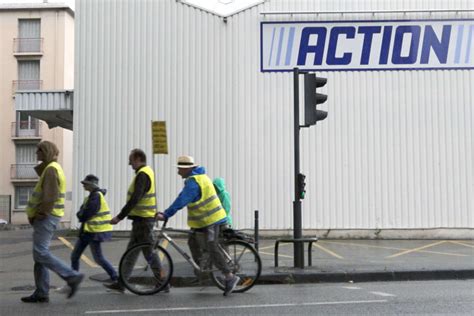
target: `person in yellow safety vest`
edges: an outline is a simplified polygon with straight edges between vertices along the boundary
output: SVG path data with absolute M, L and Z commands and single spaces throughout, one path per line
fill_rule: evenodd
M 153 170 L 146 163 L 146 155 L 142 149 L 134 149 L 130 152 L 129 159 L 129 164 L 135 171 L 135 176 L 130 185 L 127 194 L 127 202 L 118 215 L 109 222 L 113 225 L 117 224 L 126 217 L 132 221 L 132 229 L 127 249 L 132 247 L 137 244 L 148 242 L 154 244 L 153 228 L 155 223 L 155 218 L 157 206 L 155 194 L 155 178 Z M 151 258 L 151 267 L 157 278 L 162 278 L 161 261 L 155 253 L 151 252 L 142 254 L 147 258 Z M 124 285 L 119 280 L 109 284 L 104 284 L 105 287 L 122 292 L 125 290 Z M 126 278 L 131 274 L 132 266 L 124 270 L 122 277 Z M 169 286 L 162 291 L 169 292 Z
M 177 162 L 178 173 L 185 181 L 184 188 L 172 204 L 163 212 L 157 213 L 157 219 L 163 221 L 168 219 L 181 209 L 187 206 L 188 212 L 188 224 L 193 232 L 188 239 L 188 244 L 194 259 L 201 269 L 206 268 L 207 259 L 203 255 L 205 252 L 209 257 L 210 261 L 225 275 L 225 285 L 224 296 L 230 295 L 240 281 L 240 277 L 233 274 L 222 252 L 218 246 L 219 232 L 220 225 L 227 222 L 226 213 L 222 206 L 218 197 L 211 179 L 206 175 L 205 168 L 196 164 L 193 157 L 189 156 L 179 156 Z M 206 251 L 201 251 L 203 247 Z
M 103 268 L 114 283 L 119 279 L 116 271 L 103 255 L 101 247 L 101 242 L 112 239 L 112 226 L 110 222 L 112 218 L 109 207 L 105 199 L 106 189 L 99 188 L 99 180 L 97 176 L 91 174 L 86 176 L 82 183 L 85 190 L 90 192 L 84 201 L 76 215 L 81 225 L 78 238 L 71 256 L 71 265 L 74 270 L 79 271 L 79 267 L 80 257 L 89 244 L 94 261 Z
M 64 213 L 64 208 L 66 189 L 66 180 L 61 165 L 57 162 L 59 151 L 56 145 L 48 141 L 42 141 L 37 146 L 36 154 L 37 160 L 43 162 L 35 167 L 35 171 L 39 176 L 39 180 L 35 186 L 33 193 L 29 199 L 26 210 L 29 222 L 33 227 L 33 251 L 35 284 L 36 288 L 32 295 L 21 298 L 21 301 L 27 303 L 42 303 L 49 302 L 49 269 L 58 274 L 66 282 L 69 289 L 67 293 L 68 298 L 72 297 L 77 291 L 83 279 L 84 275 L 72 269 L 62 261 L 51 253 L 49 247 L 54 233 Z

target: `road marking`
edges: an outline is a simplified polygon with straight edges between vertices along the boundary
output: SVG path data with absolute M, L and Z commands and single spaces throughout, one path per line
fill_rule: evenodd
M 259 251 L 259 254 L 263 254 L 267 255 L 274 256 L 274 253 L 270 253 Z M 280 257 L 293 258 L 293 256 L 284 255 L 280 254 L 278 254 L 278 257 Z
M 83 255 L 85 254 L 81 255 L 81 259 L 88 265 L 91 267 L 95 268 L 100 267 L 96 264 L 85 255 Z M 62 237 L 58 237 L 59 240 L 65 245 L 69 248 L 73 250 L 74 248 L 71 243 L 64 238 Z
M 273 244 L 272 246 L 260 247 L 259 246 L 259 250 L 270 249 L 275 247 Z M 284 243 L 280 243 L 280 246 L 284 245 Z M 289 242 L 288 245 L 290 244 Z
M 343 301 L 323 302 L 301 303 L 273 304 L 249 305 L 221 306 L 213 306 L 203 307 L 199 306 L 189 307 L 163 308 L 140 309 L 120 310 L 112 310 L 90 311 L 86 311 L 85 314 L 102 314 L 123 313 L 158 312 L 185 311 L 208 310 L 213 310 L 244 309 L 242 308 L 251 309 L 255 309 L 277 307 L 311 306 L 326 305 L 361 304 L 382 303 L 386 303 L 388 300 L 366 300 L 364 301 Z
M 381 296 L 386 297 L 393 297 L 397 296 L 389 293 L 382 292 L 372 291 L 369 293 L 373 293 L 372 294 Z
M 314 246 L 317 247 L 327 253 L 339 259 L 344 259 L 343 257 L 324 247 L 316 243 L 314 243 Z
M 328 249 L 322 246 L 315 243 L 313 245 L 317 247 L 327 253 L 335 257 L 340 259 L 344 259 L 343 257 Z M 272 248 L 274 248 L 274 246 L 269 246 L 265 247 L 259 248 L 259 253 L 261 253 L 274 256 L 274 254 L 267 253 L 265 252 L 261 252 L 260 250 Z M 279 254 L 278 256 L 290 258 L 293 258 L 293 256 L 283 255 Z M 282 243 L 279 245 L 289 245 L 292 243 Z
M 403 250 L 401 251 L 408 250 L 408 249 L 392 247 L 377 246 L 364 244 L 348 243 L 339 242 L 331 241 L 320 241 L 320 243 L 333 243 L 343 245 L 357 246 L 359 247 L 376 248 L 392 250 Z M 422 250 L 418 252 L 426 253 L 437 254 L 452 256 L 464 257 L 469 255 L 461 254 L 451 253 L 432 251 L 426 250 Z
M 456 241 L 450 241 L 448 242 L 452 243 L 468 247 L 474 248 L 474 245 L 467 244 L 462 242 Z
M 342 288 L 348 289 L 351 290 L 358 290 L 362 289 L 360 287 L 352 286 L 343 286 Z
M 404 255 L 410 253 L 415 252 L 431 247 L 448 242 L 446 241 L 439 241 L 434 243 L 420 247 L 403 251 L 399 253 L 388 256 L 385 258 L 392 258 Z

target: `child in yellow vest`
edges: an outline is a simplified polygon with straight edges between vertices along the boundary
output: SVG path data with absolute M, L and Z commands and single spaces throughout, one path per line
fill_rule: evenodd
M 117 281 L 118 276 L 116 271 L 103 255 L 101 247 L 101 243 L 111 239 L 113 226 L 109 223 L 112 218 L 108 205 L 104 197 L 106 190 L 100 188 L 98 184 L 99 180 L 95 175 L 87 175 L 83 181 L 81 181 L 86 191 L 90 192 L 89 196 L 85 198 L 84 202 L 80 208 L 76 215 L 81 223 L 78 239 L 71 255 L 71 265 L 74 270 L 79 271 L 79 267 L 80 257 L 89 244 L 95 262 L 103 268 L 107 273 L 112 281 Z

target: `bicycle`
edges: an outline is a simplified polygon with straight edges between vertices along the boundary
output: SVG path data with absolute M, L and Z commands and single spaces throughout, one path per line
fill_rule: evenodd
M 166 228 L 167 221 L 164 221 L 160 230 L 158 230 L 158 237 L 154 243 L 143 243 L 133 246 L 124 253 L 120 261 L 119 268 L 119 277 L 122 284 L 131 292 L 138 295 L 151 295 L 166 289 L 171 279 L 173 272 L 173 261 L 168 251 L 160 245 L 160 240 L 167 240 L 172 247 L 191 265 L 193 269 L 199 273 L 209 274 L 212 281 L 219 289 L 224 290 L 225 286 L 224 278 L 220 270 L 212 267 L 209 269 L 203 269 L 192 259 L 190 255 L 177 244 L 166 232 L 177 232 L 191 234 L 192 230 L 183 230 Z M 260 257 L 258 253 L 252 245 L 246 241 L 233 238 L 224 237 L 219 239 L 219 247 L 227 260 L 232 273 L 240 277 L 240 281 L 233 292 L 241 293 L 247 291 L 254 286 L 260 277 L 262 266 Z

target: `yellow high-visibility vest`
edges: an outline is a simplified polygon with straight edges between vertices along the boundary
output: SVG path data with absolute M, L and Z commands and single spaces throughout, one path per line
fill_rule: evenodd
M 26 212 L 28 217 L 30 218 L 34 217 L 41 200 L 43 193 L 43 188 L 44 176 L 48 168 L 52 168 L 56 170 L 58 178 L 59 184 L 59 193 L 58 197 L 55 201 L 53 209 L 50 214 L 61 218 L 64 214 L 64 210 L 66 187 L 66 181 L 64 173 L 62 168 L 59 163 L 53 161 L 46 166 L 41 175 L 39 180 L 35 186 L 32 194 L 28 201 Z
M 113 228 L 110 222 L 112 218 L 108 205 L 105 199 L 103 194 L 99 191 L 98 193 L 100 198 L 100 207 L 96 215 L 95 215 L 84 223 L 84 231 L 92 233 L 105 232 L 112 231 Z M 86 197 L 83 204 L 85 205 L 90 197 Z
M 203 174 L 204 175 L 196 175 L 188 177 L 195 180 L 201 189 L 201 197 L 199 201 L 187 204 L 188 216 L 187 222 L 189 227 L 194 228 L 203 228 L 218 222 L 226 217 L 226 213 L 221 204 L 212 182 L 207 175 Z
M 129 187 L 127 195 L 127 201 L 129 200 L 134 192 L 135 188 L 135 183 L 136 177 L 141 173 L 145 173 L 149 178 L 151 183 L 150 188 L 145 194 L 142 199 L 140 199 L 135 207 L 130 211 L 129 216 L 136 216 L 140 217 L 149 218 L 155 217 L 157 206 L 155 194 L 155 179 L 153 170 L 148 166 L 143 166 L 138 172 L 132 181 Z

